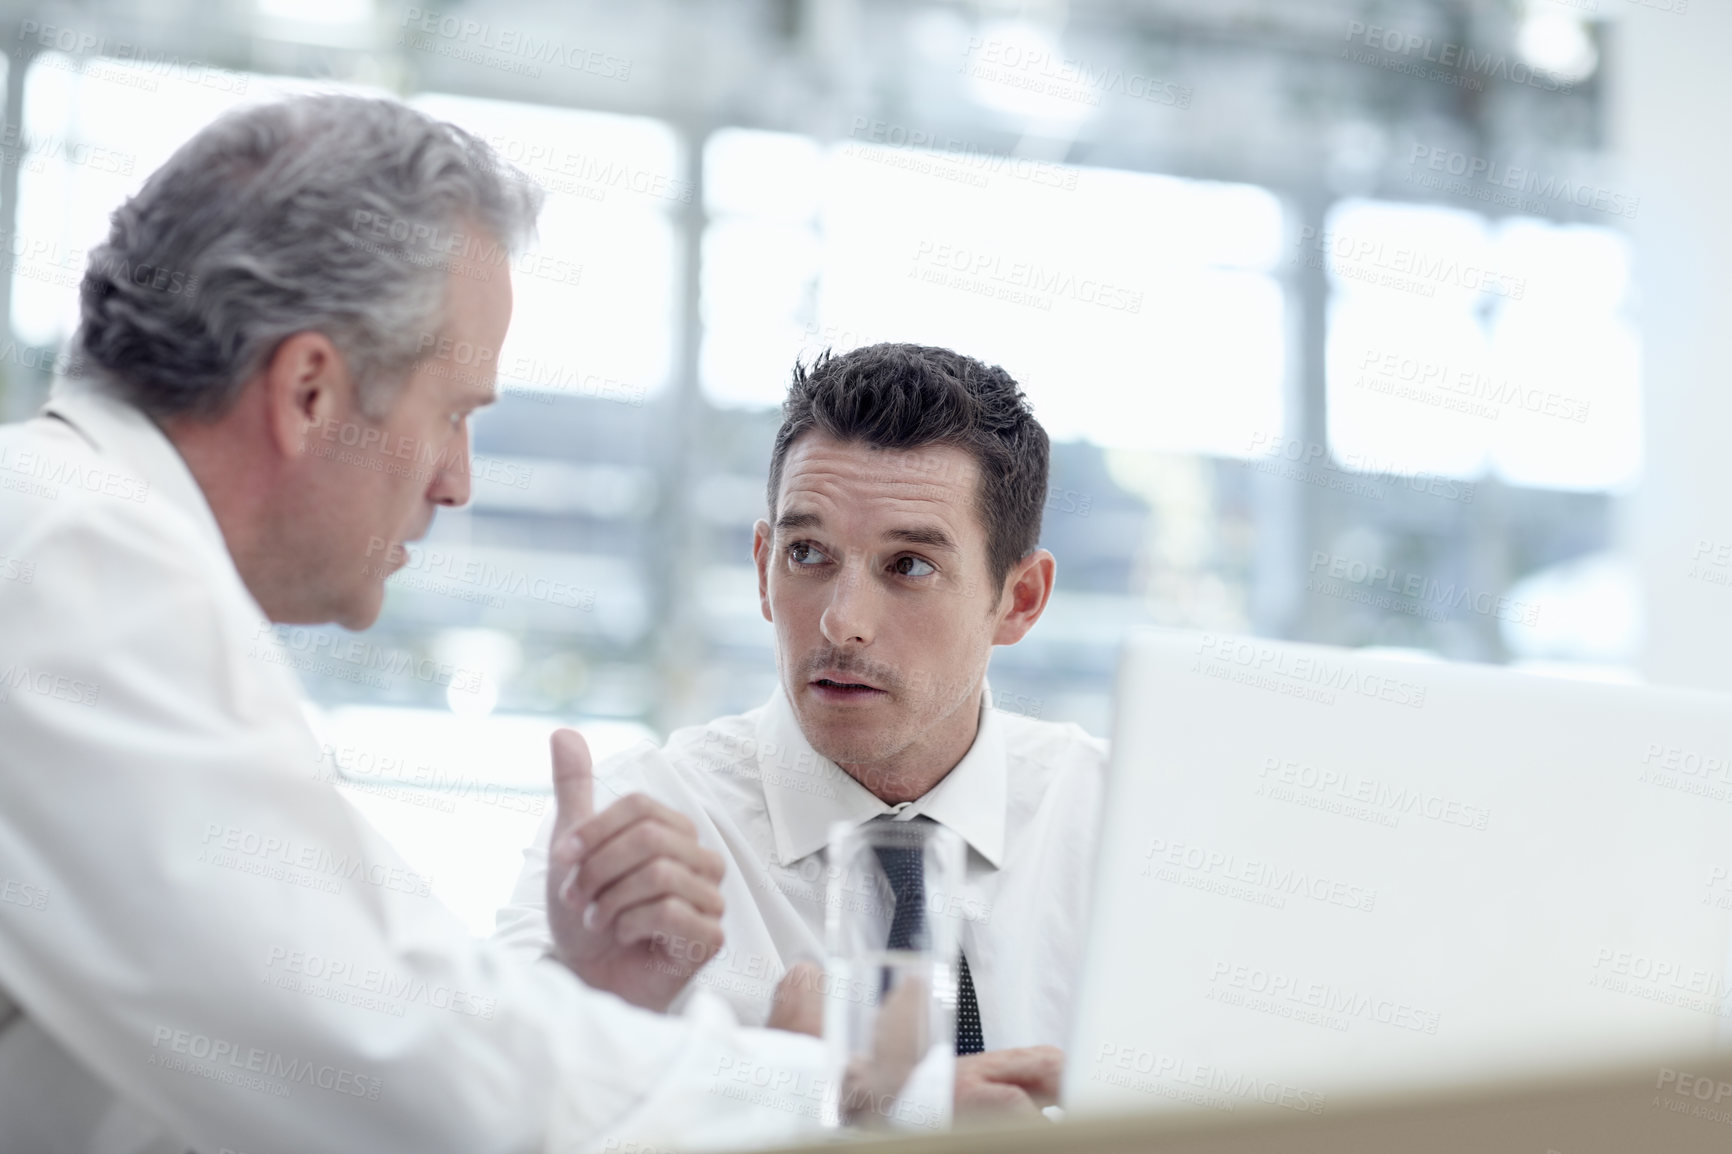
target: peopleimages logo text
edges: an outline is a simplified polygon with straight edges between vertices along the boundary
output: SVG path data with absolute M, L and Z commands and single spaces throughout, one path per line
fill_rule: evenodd
M 1379 674 L 1355 668 L 1352 662 L 1326 654 L 1303 654 L 1287 648 L 1242 637 L 1201 634 L 1198 639 L 1194 672 L 1209 672 L 1211 664 L 1267 678 L 1375 699 L 1401 706 L 1423 708 L 1427 695 L 1427 687 L 1385 674 Z
M 409 7 L 404 11 L 403 29 L 468 47 L 481 49 L 539 64 L 556 65 L 608 79 L 624 82 L 630 79 L 632 64 L 630 60 L 550 36 L 538 36 L 534 33 L 419 7 Z
M 1424 169 L 1458 178 L 1470 185 L 1478 183 L 1552 202 L 1566 202 L 1585 209 L 1591 209 L 1617 216 L 1636 218 L 1640 204 L 1640 198 L 1554 174 L 1542 174 L 1530 167 L 1519 166 L 1446 148 L 1414 143 L 1411 149 L 1409 162 L 1410 170 Z
M 1349 44 L 1357 43 L 1401 59 L 1421 61 L 1473 77 L 1502 80 L 1554 92 L 1570 90 L 1573 86 L 1555 74 L 1509 58 L 1505 52 L 1479 51 L 1472 46 L 1448 41 L 1439 42 L 1432 37 L 1357 21 L 1348 21 L 1345 39 Z

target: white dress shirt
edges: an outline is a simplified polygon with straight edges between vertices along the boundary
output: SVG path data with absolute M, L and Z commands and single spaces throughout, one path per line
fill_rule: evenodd
M 798 960 L 824 958 L 825 847 L 831 822 L 863 823 L 885 814 L 905 821 L 921 814 L 955 830 L 968 844 L 966 880 L 959 907 L 961 942 L 977 994 L 986 1049 L 1068 1043 L 1076 978 L 1090 896 L 1095 835 L 1107 747 L 1075 725 L 1046 722 L 994 709 L 986 692 L 976 739 L 964 758 L 931 791 L 912 803 L 888 806 L 812 748 L 780 688 L 764 707 L 675 732 L 661 749 L 647 742 L 597 766 L 597 807 L 632 792 L 645 792 L 695 821 L 701 842 L 726 857 L 724 947 L 697 975 L 696 983 L 729 999 L 744 1022 L 763 1023 L 778 976 Z M 499 913 L 496 937 L 527 957 L 543 956 L 552 944 L 543 899 L 552 822 L 547 821 L 530 847 L 511 903 Z
M 169 439 L 137 410 L 81 383 L 60 388 L 41 417 L 0 429 L 0 1149 L 103 1154 L 137 1151 L 489 1151 L 769 1143 L 812 1133 L 810 1116 L 747 1094 L 763 1066 L 802 1081 L 822 1074 L 822 1046 L 799 1035 L 738 1028 L 719 999 L 699 1000 L 683 1018 L 652 1015 L 585 986 L 553 962 L 525 966 L 490 941 L 475 940 L 319 771 L 319 750 L 301 715 L 297 683 L 230 557 L 208 502 Z

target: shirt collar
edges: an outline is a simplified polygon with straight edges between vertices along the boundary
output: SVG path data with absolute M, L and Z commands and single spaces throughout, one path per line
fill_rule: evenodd
M 926 795 L 902 806 L 887 805 L 833 763 L 814 750 L 801 731 L 791 706 L 779 684 L 758 722 L 756 755 L 779 863 L 786 866 L 826 846 L 831 823 L 841 821 L 856 825 L 887 814 L 904 821 L 923 814 L 953 830 L 996 869 L 1003 857 L 1008 796 L 1007 767 L 1001 719 L 991 705 L 990 688 L 983 689 L 977 736 L 964 758 Z
M 226 542 L 204 493 L 180 453 L 162 429 L 137 407 L 112 395 L 95 378 L 59 378 L 40 414 L 62 418 L 108 460 L 124 467 L 147 487 L 142 500 L 163 501 L 185 514 L 196 525 L 201 535 L 227 552 Z

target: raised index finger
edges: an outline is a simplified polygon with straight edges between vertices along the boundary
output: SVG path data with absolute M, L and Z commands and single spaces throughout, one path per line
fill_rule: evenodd
M 550 740 L 552 767 L 552 779 L 556 805 L 555 834 L 562 834 L 589 820 L 593 814 L 593 761 L 586 742 L 576 730 L 563 727 L 552 734 Z

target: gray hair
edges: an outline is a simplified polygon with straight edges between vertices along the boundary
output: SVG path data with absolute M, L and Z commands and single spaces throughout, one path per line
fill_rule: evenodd
M 222 117 L 189 140 L 114 213 L 108 238 L 91 250 L 80 288 L 81 322 L 72 347 L 74 371 L 102 376 L 121 396 L 152 416 L 219 416 L 283 340 L 299 331 L 318 331 L 330 337 L 357 378 L 361 410 L 380 417 L 442 319 L 447 272 L 469 269 L 484 277 L 529 240 L 545 194 L 477 137 L 394 101 L 322 94 L 238 110 Z

